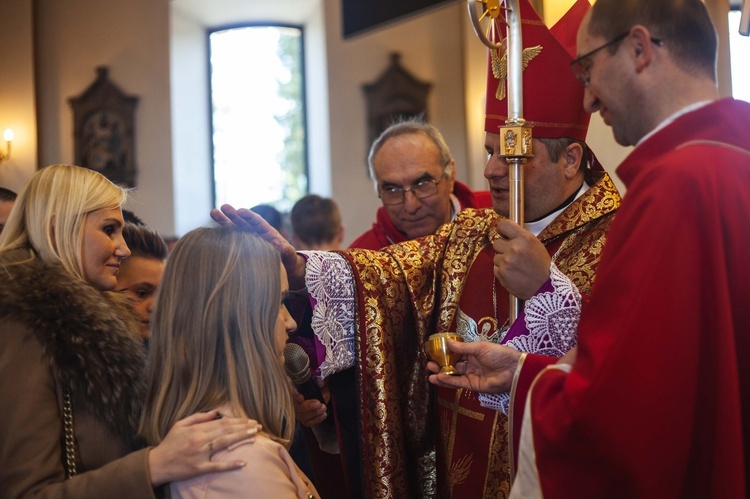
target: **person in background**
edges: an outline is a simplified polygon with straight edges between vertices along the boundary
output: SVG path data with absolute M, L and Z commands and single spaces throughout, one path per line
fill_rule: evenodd
M 186 415 L 198 411 L 217 411 L 221 417 L 253 418 L 261 424 L 262 432 L 255 442 L 241 442 L 212 456 L 215 462 L 248 462 L 248 466 L 225 473 L 210 475 L 172 483 L 169 489 L 173 498 L 213 497 L 222 498 L 256 497 L 261 498 L 315 498 L 317 492 L 305 475 L 298 469 L 287 451 L 293 433 L 295 418 L 292 397 L 283 366 L 283 353 L 288 333 L 297 327 L 283 303 L 289 291 L 286 274 L 277 251 L 260 238 L 225 227 L 203 227 L 182 236 L 168 260 L 153 321 L 148 366 L 149 383 L 141 426 L 142 433 L 151 444 L 158 444 L 166 437 L 171 426 Z
M 8 218 L 13 207 L 17 196 L 16 193 L 8 189 L 0 187 L 0 233 L 2 233 L 4 227 L 7 222 Z
M 750 262 L 746 256 L 750 243 L 746 214 L 750 212 L 750 103 L 729 98 L 719 99 L 716 81 L 717 36 L 705 4 L 699 0 L 597 0 L 578 30 L 578 57 L 572 65 L 584 88 L 583 105 L 590 112 L 599 111 L 619 144 L 636 146 L 616 171 L 629 189 L 607 239 L 595 286 L 583 303 L 574 285 L 558 271 L 524 230 L 507 221 L 499 229 L 508 239 L 497 243 L 496 272 L 527 301 L 526 316 L 515 322 L 520 328 L 557 330 L 566 335 L 578 335 L 578 347 L 560 360 L 520 352 L 485 342 L 450 346 L 465 358 L 463 377 L 429 376 L 433 383 L 494 393 L 511 392 L 514 426 L 520 428 L 519 466 L 511 497 L 577 498 L 581 497 L 636 498 L 741 498 L 750 495 Z M 523 269 L 538 259 L 546 271 L 540 281 Z
M 313 194 L 309 194 L 297 200 L 290 213 L 290 218 L 293 232 L 292 243 L 298 250 L 331 250 L 340 249 L 344 235 L 344 229 L 339 208 L 334 200 Z
M 145 351 L 137 326 L 127 305 L 112 299 L 119 295 L 104 292 L 114 290 L 121 261 L 130 254 L 122 235 L 123 221 L 121 209 L 127 193 L 93 170 L 69 165 L 53 165 L 37 171 L 23 187 L 0 239 L 0 266 L 5 280 L 0 288 L 0 490 L 3 497 L 155 498 L 156 488 L 173 480 L 182 480 L 206 473 L 234 469 L 246 463 L 210 461 L 211 454 L 257 433 L 256 424 L 243 417 L 214 421 L 216 412 L 191 414 L 175 422 L 159 445 L 146 448 L 136 432 L 144 388 Z
M 383 204 L 377 211 L 376 220 L 371 229 L 356 238 L 350 247 L 377 250 L 389 245 L 435 233 L 439 226 L 451 221 L 463 208 L 489 208 L 493 205 L 487 191 L 474 193 L 465 185 L 455 180 L 455 163 L 448 146 L 439 130 L 418 116 L 392 124 L 372 144 L 368 157 L 369 172 L 377 193 Z
M 146 226 L 146 223 L 132 211 L 125 209 L 122 210 L 124 220 L 126 224 L 130 224 L 138 226 Z
M 116 291 L 124 293 L 128 296 L 131 306 L 135 312 L 140 325 L 141 334 L 144 339 L 148 339 L 150 319 L 153 312 L 156 293 L 163 274 L 168 251 L 166 243 L 158 233 L 144 225 L 138 225 L 126 222 L 123 229 L 123 237 L 131 252 L 130 256 L 122 261 L 118 275 Z
M 258 204 L 251 209 L 259 215 L 286 238 L 289 239 L 288 235 L 284 226 L 284 218 L 281 212 L 273 206 L 268 204 Z

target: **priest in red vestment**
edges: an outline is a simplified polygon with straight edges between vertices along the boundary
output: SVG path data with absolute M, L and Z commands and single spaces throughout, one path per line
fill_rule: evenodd
M 707 10 L 700 0 L 598 0 L 579 29 L 576 70 L 587 89 L 584 99 L 586 110 L 600 111 L 620 144 L 637 146 L 616 170 L 629 189 L 610 231 L 593 290 L 581 306 L 579 323 L 568 316 L 563 322 L 554 304 L 575 301 L 575 288 L 552 265 L 551 278 L 526 303 L 526 314 L 512 328 L 578 331 L 578 348 L 562 361 L 486 343 L 451 346 L 466 356 L 462 377 L 430 376 L 432 382 L 446 386 L 470 386 L 492 393 L 510 390 L 513 427 L 520 428 L 519 465 L 511 497 L 577 498 L 582 497 L 633 498 L 741 498 L 750 495 L 750 308 L 746 302 L 750 292 L 750 234 L 745 220 L 750 208 L 750 103 L 718 98 L 715 73 L 717 41 Z M 498 270 L 507 279 L 521 260 L 513 261 L 506 251 L 531 250 L 536 243 L 517 226 L 505 221 L 498 229 L 509 239 L 496 244 Z M 510 285 L 526 293 L 534 286 L 521 280 Z
M 480 398 L 474 391 L 437 388 L 436 395 L 437 470 L 439 497 L 498 498 L 507 497 L 514 465 L 508 444 L 508 420 L 506 415 L 482 405 Z M 575 52 L 575 31 L 589 6 L 585 0 L 579 0 L 554 27 L 548 30 L 528 2 L 520 1 L 524 47 L 528 64 L 524 72 L 524 117 L 533 127 L 534 137 L 546 143 L 548 151 L 563 137 L 584 141 L 587 132 L 588 115 L 580 105 L 583 90 L 568 68 Z M 541 187 L 545 181 L 536 169 L 526 168 L 526 228 L 534 233 L 563 272 L 575 280 L 584 291 L 588 291 L 594 281 L 600 252 L 619 197 L 607 177 L 594 172 L 601 169 L 597 166 L 579 184 L 586 192 L 574 190 L 575 201 L 566 198 L 568 192 Z M 465 341 L 488 340 L 506 343 L 513 338 L 506 335 L 508 312 L 508 294 L 498 283 L 492 295 L 485 291 L 492 278 L 493 248 L 488 244 L 476 257 L 464 285 L 455 322 L 450 329 L 461 333 Z M 492 175 L 497 171 L 508 172 L 504 162 L 498 160 L 499 146 L 499 127 L 505 123 L 507 112 L 504 81 L 499 78 L 498 66 L 504 54 L 490 54 L 487 81 L 486 143 L 490 159 L 486 172 L 500 214 L 507 215 L 507 176 L 501 181 Z M 556 338 L 546 341 L 514 340 L 513 347 L 526 351 L 551 353 L 560 356 L 575 343 L 574 337 L 567 340 Z M 552 206 L 551 213 L 538 209 L 551 197 L 556 196 L 561 207 Z M 558 178 L 552 178 L 559 188 L 565 184 Z

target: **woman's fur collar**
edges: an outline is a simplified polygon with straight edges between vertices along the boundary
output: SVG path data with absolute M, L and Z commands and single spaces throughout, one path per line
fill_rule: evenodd
M 114 293 L 103 293 L 68 273 L 60 265 L 47 265 L 36 258 L 28 263 L 6 265 L 0 273 L 0 318 L 19 322 L 35 334 L 49 356 L 53 372 L 59 385 L 70 388 L 75 408 L 85 408 L 120 435 L 132 437 L 140 416 L 144 384 L 145 348 L 138 332 L 138 325 L 124 299 Z

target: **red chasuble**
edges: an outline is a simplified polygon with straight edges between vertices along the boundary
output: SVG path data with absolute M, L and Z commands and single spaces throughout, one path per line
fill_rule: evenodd
M 495 418 L 495 411 L 476 428 L 461 420 L 453 426 L 443 424 L 464 410 L 450 406 L 456 399 L 455 393 L 437 397 L 427 378 L 424 342 L 434 332 L 456 330 L 458 317 L 468 317 L 480 326 L 505 321 L 508 297 L 501 289 L 497 290 L 498 313 L 494 314 L 492 291 L 491 242 L 497 235 L 495 228 L 499 216 L 490 210 L 463 210 L 452 223 L 442 226 L 435 235 L 391 246 L 379 252 L 352 250 L 341 253 L 351 265 L 357 288 L 356 333 L 358 394 L 362 429 L 364 488 L 368 497 L 408 498 L 446 496 L 453 491 L 457 497 L 482 497 L 489 473 L 494 474 L 492 490 L 507 490 L 507 457 L 499 461 L 489 460 L 492 456 L 507 455 L 505 422 Z M 620 200 L 612 181 L 602 172 L 591 172 L 596 180 L 589 191 L 567 208 L 540 236 L 554 252 L 561 250 L 556 260 L 583 289 L 590 282 L 604 242 L 604 236 Z M 451 457 L 445 449 L 439 451 L 436 464 L 436 441 L 444 442 L 456 428 L 478 433 L 477 447 L 468 450 L 474 454 L 469 465 L 463 455 L 467 451 L 463 440 L 453 447 Z M 458 480 L 449 481 L 447 471 L 457 460 L 463 468 Z M 459 495 L 456 488 L 476 482 L 480 494 Z M 475 399 L 474 394 L 467 394 L 466 399 Z
M 530 433 L 522 435 L 521 462 L 533 465 L 520 467 L 516 487 L 538 477 L 544 498 L 674 498 L 678 497 L 729 498 L 747 497 L 750 470 L 750 272 L 748 219 L 750 208 L 750 104 L 726 98 L 682 116 L 637 147 L 617 170 L 629 190 L 609 235 L 590 299 L 583 307 L 579 325 L 578 354 L 571 373 L 548 367 L 533 382 L 529 398 Z M 513 421 L 522 410 L 524 394 L 517 386 Z M 534 374 L 531 363 L 522 365 L 520 383 Z M 533 445 L 524 446 L 528 436 L 533 437 Z
M 481 407 L 476 392 L 437 388 L 437 465 L 439 497 L 474 498 L 504 498 L 509 494 L 512 466 L 508 438 L 508 417 L 493 409 Z M 608 176 L 598 172 L 595 177 L 599 180 L 581 197 L 569 206 L 539 236 L 560 270 L 573 280 L 583 293 L 590 291 L 609 226 L 620 200 L 615 188 Z M 509 297 L 507 291 L 497 283 L 493 273 L 494 250 L 487 245 L 477 256 L 471 267 L 460 297 L 459 310 L 451 330 L 460 332 L 467 341 L 486 340 L 497 341 L 497 331 L 507 321 Z

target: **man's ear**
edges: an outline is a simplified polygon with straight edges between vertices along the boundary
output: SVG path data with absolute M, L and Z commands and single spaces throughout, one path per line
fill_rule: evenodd
M 451 181 L 455 181 L 456 174 L 455 171 L 455 161 L 451 159 L 450 164 L 448 179 Z
M 582 165 L 583 155 L 583 146 L 575 141 L 566 147 L 563 157 L 565 159 L 564 172 L 565 177 L 569 180 L 574 178 L 577 174 L 585 168 L 585 165 Z
M 455 168 L 455 161 L 451 160 L 449 168 L 449 172 L 446 176 L 446 180 L 448 181 L 450 187 L 449 192 L 452 193 L 454 192 L 456 177 Z
M 647 28 L 641 25 L 634 25 L 628 37 L 632 48 L 635 61 L 635 67 L 637 72 L 640 72 L 650 64 L 651 64 L 654 52 L 654 46 L 651 42 L 651 34 Z

